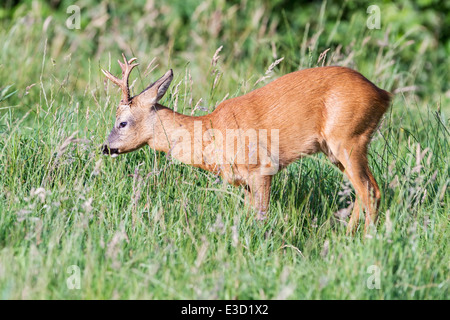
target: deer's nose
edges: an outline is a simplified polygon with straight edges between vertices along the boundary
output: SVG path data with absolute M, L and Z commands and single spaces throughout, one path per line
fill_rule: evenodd
M 119 153 L 118 149 L 111 148 L 111 150 L 106 144 L 102 146 L 102 151 L 104 155 L 118 155 Z

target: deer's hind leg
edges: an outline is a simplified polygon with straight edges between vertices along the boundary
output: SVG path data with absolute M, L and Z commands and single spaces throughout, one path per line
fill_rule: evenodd
M 368 165 L 367 151 L 368 143 L 367 139 L 355 139 L 349 143 L 344 144 L 346 145 L 338 144 L 328 143 L 329 149 L 326 153 L 332 162 L 342 171 L 346 174 L 355 190 L 356 196 L 352 212 L 347 229 L 347 234 L 355 232 L 358 225 L 361 210 L 365 211 L 365 232 L 367 232 L 370 226 L 376 223 L 378 208 L 381 196 L 379 188 L 375 179 Z

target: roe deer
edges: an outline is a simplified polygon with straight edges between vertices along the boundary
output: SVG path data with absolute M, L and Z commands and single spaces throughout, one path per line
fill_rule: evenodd
M 355 190 L 356 195 L 352 213 L 347 228 L 348 233 L 354 232 L 357 227 L 361 210 L 365 211 L 365 232 L 376 220 L 381 195 L 379 188 L 368 166 L 367 152 L 371 136 L 390 104 L 391 94 L 379 88 L 359 73 L 349 68 L 330 66 L 301 70 L 283 76 L 265 86 L 238 97 L 224 101 L 210 114 L 196 117 L 180 114 L 158 103 L 167 90 L 173 78 L 172 69 L 136 96 L 131 98 L 128 83 L 129 74 L 137 64 L 132 64 L 137 58 L 129 60 L 122 54 L 125 63 L 119 61 L 122 71 L 122 80 L 103 70 L 105 76 L 122 89 L 122 99 L 117 108 L 115 124 L 108 138 L 108 144 L 103 146 L 103 153 L 113 156 L 133 151 L 147 144 L 153 149 L 166 152 L 183 162 L 218 174 L 231 184 L 245 186 L 245 201 L 256 209 L 262 219 L 268 210 L 272 175 L 303 156 L 322 152 L 326 154 L 332 163 L 347 175 Z

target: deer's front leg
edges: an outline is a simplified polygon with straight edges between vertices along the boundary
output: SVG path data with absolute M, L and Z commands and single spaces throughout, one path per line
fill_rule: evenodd
M 257 220 L 264 220 L 266 217 L 268 209 L 269 209 L 270 193 L 272 176 L 253 175 L 249 178 L 247 186 L 245 189 L 245 202 L 249 205 L 254 208 L 257 214 Z

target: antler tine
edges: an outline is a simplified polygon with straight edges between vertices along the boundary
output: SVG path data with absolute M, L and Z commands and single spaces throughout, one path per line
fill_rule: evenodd
M 127 104 L 129 103 L 131 98 L 130 95 L 128 83 L 129 76 L 133 68 L 139 65 L 138 63 L 130 64 L 138 58 L 133 58 L 128 61 L 122 52 L 122 56 L 124 60 L 123 64 L 119 59 L 118 62 L 122 71 L 122 80 L 114 76 L 108 71 L 102 69 L 102 71 L 105 75 L 105 76 L 122 89 L 123 96 L 122 97 L 122 103 Z
M 109 71 L 102 69 L 101 70 L 106 77 L 114 83 L 120 87 L 122 84 L 121 80 L 116 77 L 109 72 Z

